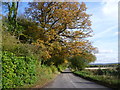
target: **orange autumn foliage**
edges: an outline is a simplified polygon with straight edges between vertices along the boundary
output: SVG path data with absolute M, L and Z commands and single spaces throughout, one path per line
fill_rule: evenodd
M 93 52 L 97 49 L 93 47 L 90 41 L 85 38 L 93 36 L 90 34 L 93 32 L 91 28 L 91 24 L 90 17 L 92 15 L 87 14 L 86 11 L 87 7 L 86 7 L 85 3 L 71 2 L 31 2 L 33 3 L 29 3 L 29 5 L 30 7 L 26 9 L 26 15 L 29 16 L 27 17 L 32 19 L 39 25 L 35 28 L 31 28 L 40 32 L 36 33 L 36 42 L 33 44 L 40 46 L 41 48 L 41 50 L 45 51 L 46 55 L 44 57 L 46 60 L 53 57 L 59 57 L 63 58 L 70 57 L 76 55 L 80 55 L 84 56 L 85 55 L 92 56 Z M 91 61 L 94 61 L 96 59 L 91 59 Z M 86 56 L 85 58 L 87 58 Z M 89 61 L 89 58 L 88 59 Z

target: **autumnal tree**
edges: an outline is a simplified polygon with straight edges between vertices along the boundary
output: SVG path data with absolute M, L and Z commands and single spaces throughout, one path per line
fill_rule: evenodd
M 39 3 L 33 2 L 35 3 L 29 3 L 30 6 L 31 7 L 26 10 L 27 16 L 31 18 L 38 23 L 39 23 L 39 30 L 44 30 L 45 38 L 41 40 L 52 42 L 57 40 L 64 41 L 65 43 L 65 40 L 62 40 L 66 38 L 75 40 L 83 38 L 90 36 L 90 34 L 92 31 L 90 27 L 91 25 L 91 21 L 89 19 L 89 15 L 85 13 L 86 9 L 86 7 L 84 3 L 79 4 L 79 3 L 61 2 L 37 2 Z M 69 29 L 77 29 L 72 34 Z
M 71 2 L 31 2 L 33 3 L 29 3 L 29 8 L 26 9 L 26 16 L 31 19 L 39 25 L 36 28 L 32 27 L 29 29 L 35 31 L 41 31 L 36 34 L 37 38 L 36 43 L 33 44 L 35 44 L 40 46 L 40 47 L 44 46 L 46 49 L 46 50 L 50 57 L 51 58 L 55 56 L 63 58 L 65 57 L 77 55 L 82 55 L 86 53 L 90 53 L 93 54 L 93 52 L 95 49 L 91 44 L 86 38 L 89 37 L 91 37 L 92 30 L 90 26 L 91 26 L 90 15 L 86 13 L 86 8 L 87 10 L 85 3 Z

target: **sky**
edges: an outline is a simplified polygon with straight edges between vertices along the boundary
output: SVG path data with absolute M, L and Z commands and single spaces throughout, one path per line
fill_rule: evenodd
M 97 58 L 98 59 L 94 62 L 92 63 L 117 63 L 118 61 L 118 34 L 120 34 L 120 32 L 118 32 L 118 1 L 120 0 L 101 0 L 101 1 L 99 0 L 99 2 L 85 2 L 88 9 L 87 8 L 87 13 L 93 15 L 90 18 L 92 22 L 92 26 L 91 26 L 93 30 L 93 35 L 94 33 L 93 37 L 87 39 L 89 39 L 92 43 L 93 41 L 93 46 L 97 47 L 99 51 L 99 53 L 95 54 Z M 27 6 L 26 3 L 22 3 L 22 2 L 18 5 L 20 6 L 19 11 L 18 9 L 19 14 L 23 14 L 24 10 L 25 7 Z
M 120 34 L 118 31 L 118 1 L 116 0 L 109 0 L 105 2 L 86 2 L 86 5 L 88 8 L 87 12 L 90 14 L 92 14 L 91 20 L 92 22 L 92 28 L 94 32 L 93 32 L 94 34 L 92 38 L 89 38 L 89 40 L 93 42 L 93 46 L 97 47 L 99 51 L 100 52 L 96 54 L 97 60 L 93 63 L 117 63 L 118 61 L 118 34 Z

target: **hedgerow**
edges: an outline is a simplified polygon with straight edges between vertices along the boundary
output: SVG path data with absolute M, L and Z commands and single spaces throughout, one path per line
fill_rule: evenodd
M 17 87 L 22 86 L 25 84 L 31 84 L 35 82 L 36 80 L 36 60 L 32 57 L 26 57 L 20 56 L 18 57 L 13 54 L 13 53 L 6 51 L 4 51 L 2 57 L 2 87 L 5 88 L 13 88 Z

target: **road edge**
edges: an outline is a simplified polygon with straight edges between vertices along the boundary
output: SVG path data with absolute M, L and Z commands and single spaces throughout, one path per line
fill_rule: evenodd
M 52 78 L 52 79 L 45 83 L 41 86 L 37 85 L 34 87 L 32 88 L 43 88 L 54 81 L 61 73 L 59 73 L 55 75 L 56 76 Z
M 114 90 L 118 90 L 119 88 L 112 87 L 106 83 L 93 79 L 92 78 L 83 76 L 76 73 L 72 72 L 74 75 L 85 79 L 91 81 L 92 81 L 96 83 L 104 86 L 110 88 Z

